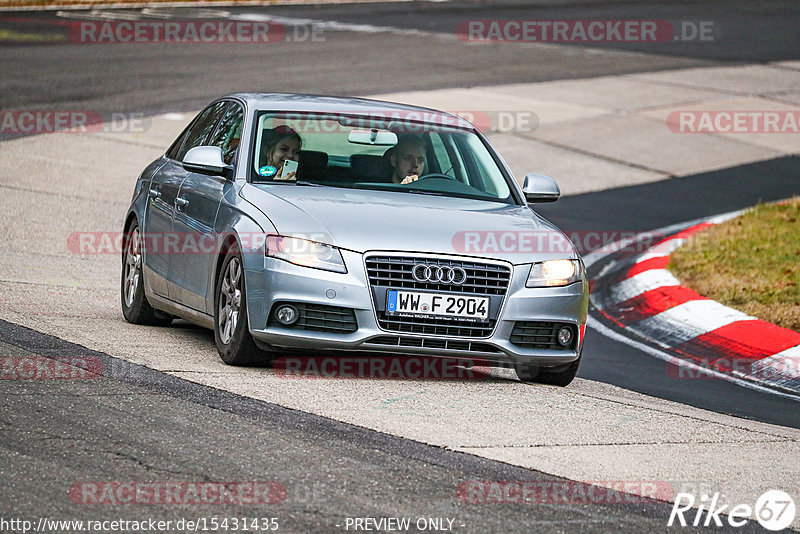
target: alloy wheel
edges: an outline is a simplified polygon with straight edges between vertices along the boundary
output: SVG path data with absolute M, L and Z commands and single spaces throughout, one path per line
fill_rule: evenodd
M 238 257 L 233 257 L 229 262 L 225 272 L 220 291 L 218 320 L 219 322 L 219 332 L 221 340 L 224 344 L 228 344 L 231 340 L 238 324 L 241 299 L 241 265 Z

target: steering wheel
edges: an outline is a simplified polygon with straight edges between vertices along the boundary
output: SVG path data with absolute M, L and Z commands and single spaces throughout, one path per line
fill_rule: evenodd
M 417 181 L 424 180 L 422 179 L 437 178 L 441 178 L 451 180 L 455 179 L 453 177 L 442 173 L 430 173 L 419 177 Z M 413 183 L 415 182 L 410 182 Z

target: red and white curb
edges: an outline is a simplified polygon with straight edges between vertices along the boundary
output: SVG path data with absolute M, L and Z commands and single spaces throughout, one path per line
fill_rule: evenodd
M 740 211 L 694 223 L 663 240 L 639 255 L 625 259 L 623 268 L 612 274 L 607 274 L 613 265 L 607 265 L 593 280 L 594 291 L 591 298 L 592 304 L 601 315 L 623 329 L 649 341 L 679 359 L 672 361 L 671 374 L 675 372 L 675 378 L 706 378 L 712 376 L 728 375 L 795 392 L 800 392 L 800 333 L 774 325 L 713 301 L 684 286 L 666 269 L 670 253 L 704 228 L 738 216 Z M 653 232 L 614 245 L 609 249 L 590 253 L 585 259 L 587 266 L 637 241 L 652 236 Z M 656 232 L 669 234 L 672 229 L 664 229 Z

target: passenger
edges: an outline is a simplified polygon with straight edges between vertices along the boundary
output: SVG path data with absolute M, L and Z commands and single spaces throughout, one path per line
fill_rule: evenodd
M 392 179 L 393 183 L 402 185 L 417 181 L 424 170 L 426 165 L 426 143 L 423 137 L 415 135 L 407 135 L 399 138 L 397 145 L 388 151 L 389 156 L 389 160 L 393 168 Z
M 275 170 L 269 169 L 258 173 L 267 176 L 272 176 L 274 180 L 296 180 L 296 172 L 291 172 L 285 177 L 280 177 L 286 160 L 298 161 L 298 159 L 302 144 L 302 139 L 296 131 L 287 126 L 279 126 L 271 130 L 264 132 L 264 139 L 262 143 L 262 159 L 263 165 L 260 169 L 264 169 L 268 166 L 274 167 Z

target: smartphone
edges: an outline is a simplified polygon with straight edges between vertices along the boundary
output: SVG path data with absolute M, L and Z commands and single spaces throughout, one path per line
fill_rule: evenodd
M 288 160 L 288 159 L 284 161 L 282 172 L 279 180 L 296 180 L 296 173 L 298 166 L 298 162 L 293 160 Z

